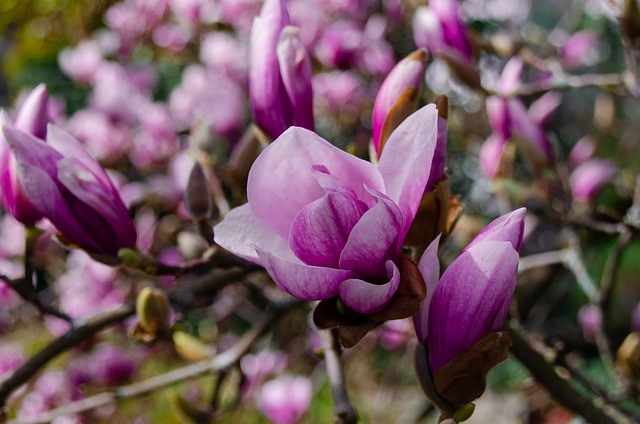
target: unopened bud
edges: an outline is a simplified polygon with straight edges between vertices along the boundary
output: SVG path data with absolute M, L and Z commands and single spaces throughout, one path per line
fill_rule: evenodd
M 208 217 L 211 209 L 211 198 L 205 175 L 200 164 L 196 162 L 191 171 L 185 193 L 185 206 L 194 220 Z
M 184 360 L 190 362 L 197 362 L 209 358 L 213 355 L 213 351 L 210 347 L 197 337 L 181 331 L 177 331 L 173 333 L 173 340 L 176 352 Z
M 461 407 L 453 414 L 453 418 L 455 422 L 456 423 L 460 423 L 469 419 L 472 415 L 475 409 L 475 404 L 471 403 L 467 403 Z
M 632 332 L 626 338 L 620 347 L 617 352 L 617 364 L 622 372 L 629 377 L 640 379 L 640 333 Z
M 140 292 L 137 298 L 136 305 L 136 311 L 141 328 L 148 333 L 152 333 L 163 332 L 167 330 L 169 326 L 169 304 L 167 296 L 164 291 L 156 288 L 148 287 L 144 287 Z

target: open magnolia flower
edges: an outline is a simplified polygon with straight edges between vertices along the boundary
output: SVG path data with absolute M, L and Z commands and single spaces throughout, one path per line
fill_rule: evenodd
M 437 138 L 437 111 L 434 105 L 427 105 L 407 118 L 390 136 L 377 166 L 346 153 L 310 131 L 295 127 L 288 129 L 261 154 L 252 167 L 248 181 L 248 203 L 233 210 L 215 228 L 215 242 L 233 253 L 264 267 L 279 287 L 295 297 L 306 300 L 322 300 L 313 319 L 319 327 L 341 326 L 341 339 L 345 345 L 353 345 L 370 329 L 384 320 L 412 316 L 425 294 L 424 282 L 415 264 L 400 252 L 403 242 L 412 223 L 429 179 Z

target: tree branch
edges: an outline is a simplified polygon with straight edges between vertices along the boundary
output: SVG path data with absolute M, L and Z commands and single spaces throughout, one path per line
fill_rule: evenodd
M 516 357 L 531 373 L 538 382 L 546 388 L 553 399 L 569 409 L 584 417 L 589 422 L 595 424 L 615 424 L 615 420 L 593 404 L 591 400 L 585 397 L 580 393 L 567 381 L 563 379 L 556 373 L 552 364 L 548 363 L 542 355 L 533 349 L 523 337 L 517 329 L 510 327 L 508 329 L 512 337 L 513 345 L 511 349 Z
M 339 342 L 337 330 L 332 329 L 330 330 L 324 330 L 320 331 L 323 345 L 323 349 L 327 372 L 330 382 L 335 405 L 334 408 L 334 422 L 338 424 L 355 424 L 359 420 L 356 412 L 349 400 L 345 384 L 345 378 L 343 366 L 341 358 L 341 347 Z
M 121 322 L 135 313 L 135 304 L 131 302 L 97 315 L 86 320 L 80 325 L 75 325 L 63 335 L 54 340 L 39 351 L 22 365 L 7 379 L 0 384 L 0 409 L 5 406 L 7 399 L 12 392 L 30 379 L 43 367 L 54 358 L 111 325 Z M 238 268 L 206 275 L 169 293 L 169 299 L 173 302 L 191 301 L 199 296 L 218 290 L 225 285 L 238 279 L 245 275 L 245 271 Z
M 112 391 L 102 393 L 59 407 L 37 417 L 10 421 L 9 424 L 43 424 L 51 422 L 55 418 L 89 411 L 102 406 L 122 400 L 138 397 L 183 381 L 191 379 L 210 373 L 224 371 L 237 364 L 243 355 L 247 353 L 257 339 L 269 328 L 271 324 L 290 308 L 305 302 L 297 300 L 291 300 L 272 305 L 267 316 L 247 333 L 230 349 L 218 355 L 211 359 L 207 359 L 136 383 L 120 387 Z

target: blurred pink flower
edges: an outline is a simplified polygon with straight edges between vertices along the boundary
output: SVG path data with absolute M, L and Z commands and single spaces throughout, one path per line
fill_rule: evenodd
M 93 83 L 97 71 L 104 60 L 99 43 L 95 40 L 86 40 L 81 42 L 73 48 L 66 48 L 61 51 L 58 57 L 58 63 L 62 71 L 70 78 L 74 80 L 86 83 Z
M 267 418 L 274 424 L 293 424 L 298 423 L 308 408 L 311 400 L 313 387 L 311 381 L 305 377 L 283 376 L 268 382 L 263 385 L 259 393 L 257 401 L 258 407 Z
M 570 175 L 570 184 L 573 196 L 575 200 L 587 203 L 593 201 L 602 188 L 608 183 L 617 172 L 617 167 L 611 161 L 604 159 L 594 159 L 586 162 L 577 167 Z

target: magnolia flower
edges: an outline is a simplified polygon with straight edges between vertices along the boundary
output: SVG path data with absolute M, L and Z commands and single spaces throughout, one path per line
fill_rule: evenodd
M 313 130 L 313 98 L 311 84 L 311 67 L 310 60 L 301 39 L 297 28 L 290 26 L 291 22 L 283 0 L 266 0 L 259 16 L 255 18 L 251 31 L 250 50 L 249 85 L 252 114 L 257 125 L 271 137 L 276 138 L 290 126 L 295 125 Z
M 418 278 L 414 263 L 400 254 L 404 239 L 413 221 L 427 183 L 436 146 L 437 128 L 437 112 L 434 105 L 427 105 L 407 118 L 389 138 L 377 166 L 346 153 L 310 131 L 295 127 L 291 128 L 264 150 L 251 169 L 248 180 L 248 203 L 233 210 L 214 229 L 216 242 L 233 253 L 264 267 L 279 287 L 293 296 L 305 300 L 330 300 L 360 314 L 375 314 L 384 310 L 404 285 L 401 280 Z M 386 319 L 397 319 L 412 315 L 424 292 L 410 295 L 415 306 L 402 305 L 401 310 Z M 424 285 L 420 278 L 417 286 Z
M 4 138 L 0 132 L 0 192 L 5 209 L 20 222 L 29 225 L 35 224 L 43 216 L 34 207 L 26 196 L 18 178 L 15 160 Z M 48 100 L 48 94 L 44 84 L 40 84 L 30 93 L 24 102 L 13 125 L 15 128 L 43 139 L 46 133 L 46 127 L 48 120 L 47 112 Z M 10 118 L 2 111 L 0 111 L 0 125 L 12 125 Z
M 428 6 L 421 6 L 416 10 L 413 21 L 413 29 L 414 39 L 417 46 L 428 48 L 433 54 L 451 54 L 469 64 L 474 63 L 473 54 L 465 26 L 459 15 L 459 5 L 457 0 L 430 0 Z
M 414 319 L 417 337 L 427 353 L 429 373 L 435 379 L 435 386 L 441 396 L 454 405 L 460 405 L 475 399 L 460 399 L 465 391 L 452 395 L 439 386 L 440 370 L 444 373 L 460 372 L 460 365 L 453 364 L 459 356 L 473 347 L 487 335 L 501 330 L 507 315 L 515 288 L 519 257 L 518 252 L 523 238 L 525 209 L 523 208 L 502 216 L 491 223 L 465 248 L 461 254 L 446 270 L 440 278 L 437 254 L 438 238 L 431 244 L 420 260 L 419 267 L 427 285 L 427 295 Z M 487 369 L 479 367 L 464 371 L 469 375 L 481 374 L 501 360 L 496 351 L 486 361 Z M 481 394 L 484 389 L 484 380 L 482 386 Z
M 492 128 L 493 132 L 485 142 L 480 153 L 480 168 L 487 177 L 494 177 L 498 175 L 500 170 L 500 162 L 506 144 L 517 134 L 521 135 L 528 143 L 527 156 L 535 163 L 546 163 L 552 158 L 552 148 L 544 132 L 543 123 L 560 103 L 560 97 L 555 93 L 548 93 L 541 97 L 528 108 L 520 98 L 508 97 L 511 93 L 519 87 L 523 69 L 523 62 L 518 58 L 512 58 L 505 66 L 500 78 L 496 91 L 502 95 L 487 96 L 486 105 L 487 117 Z
M 580 165 L 571 173 L 569 182 L 571 187 L 573 198 L 579 201 L 587 203 L 593 200 L 604 186 L 608 183 L 617 172 L 617 167 L 611 161 L 604 159 L 592 159 Z
M 270 421 L 275 424 L 293 424 L 297 423 L 308 408 L 310 403 L 313 389 L 311 381 L 304 377 L 283 376 L 268 382 L 263 385 L 258 395 L 257 403 L 259 408 Z
M 116 256 L 119 249 L 136 247 L 136 231 L 128 212 L 111 180 L 99 164 L 72 135 L 53 125 L 47 127 L 47 143 L 26 133 L 4 125 L 4 134 L 17 161 L 18 176 L 26 195 L 36 210 L 51 221 L 62 234 L 66 240 L 90 252 L 110 256 Z
M 398 63 L 387 76 L 379 90 L 374 103 L 372 117 L 372 141 L 377 156 L 379 156 L 386 141 L 395 128 L 409 115 L 415 111 L 421 85 L 424 77 L 426 56 L 426 51 L 421 49 L 411 54 Z

